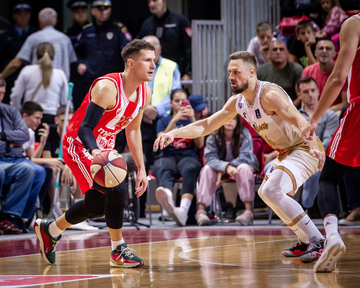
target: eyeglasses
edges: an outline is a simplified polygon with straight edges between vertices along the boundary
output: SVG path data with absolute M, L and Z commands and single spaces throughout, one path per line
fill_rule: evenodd
M 97 6 L 94 8 L 96 8 L 101 11 L 103 10 L 107 10 L 112 7 L 108 6 Z

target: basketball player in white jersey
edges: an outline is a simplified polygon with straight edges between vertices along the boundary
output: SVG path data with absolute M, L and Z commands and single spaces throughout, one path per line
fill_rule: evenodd
M 241 50 L 230 55 L 230 62 L 228 68 L 232 91 L 238 94 L 231 97 L 221 110 L 209 117 L 176 130 L 171 131 L 160 136 L 154 143 L 154 149 L 163 149 L 177 138 L 195 138 L 209 134 L 231 120 L 238 113 L 253 127 L 268 144 L 278 151 L 278 157 L 269 169 L 258 193 L 265 203 L 292 229 L 299 239 L 299 243 L 290 249 L 282 251 L 284 256 L 300 256 L 299 259 L 304 262 L 310 262 L 316 260 L 320 257 L 324 241 L 323 237 L 298 202 L 292 199 L 299 187 L 313 174 L 322 169 L 325 157 L 321 142 L 315 139 L 306 144 L 302 141 L 300 130 L 307 122 L 294 106 L 290 98 L 283 89 L 275 84 L 258 80 L 256 74 L 256 60 L 253 54 Z

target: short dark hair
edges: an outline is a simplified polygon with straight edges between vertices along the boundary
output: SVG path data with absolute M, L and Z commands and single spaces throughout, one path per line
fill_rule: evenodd
M 313 30 L 311 31 L 314 31 L 313 24 L 311 20 L 302 20 L 304 21 L 300 21 L 296 26 L 296 30 L 298 34 L 299 32 L 300 31 L 298 30 L 303 29 L 307 27 L 309 27 Z
M 20 111 L 21 115 L 26 114 L 29 116 L 30 116 L 37 112 L 43 112 L 43 108 L 37 103 L 33 101 L 28 101 L 22 104 Z
M 6 82 L 4 78 L 0 77 L 0 87 L 6 87 Z
M 233 53 L 229 56 L 231 60 L 239 60 L 237 59 L 243 60 L 244 63 L 247 63 L 254 67 L 256 70 L 257 65 L 257 61 L 255 55 L 251 53 L 246 51 L 238 51 Z
M 317 88 L 318 86 L 317 81 L 312 77 L 302 77 L 304 78 L 300 78 L 297 84 L 299 92 L 300 90 L 300 84 L 305 83 L 310 83 L 312 80 L 316 85 Z
M 62 115 L 66 113 L 66 105 L 62 105 L 57 109 L 56 116 L 56 117 L 60 117 L 58 116 Z M 69 108 L 69 114 L 74 114 L 74 112 L 72 108 Z
M 264 21 L 259 23 L 258 23 L 256 27 L 257 35 L 259 32 L 260 31 L 266 31 L 271 30 L 269 31 L 273 32 L 273 28 L 271 23 Z
M 331 38 L 327 37 L 325 37 L 317 39 L 316 45 L 317 47 L 317 44 L 321 41 L 329 41 L 333 43 L 333 44 L 335 48 L 335 43 L 334 42 Z
M 122 50 L 121 55 L 125 63 L 125 67 L 127 60 L 131 57 L 135 55 L 133 54 L 139 54 L 140 52 L 140 50 L 149 50 L 154 51 L 155 49 L 153 45 L 146 41 L 141 39 L 134 39 L 125 46 Z

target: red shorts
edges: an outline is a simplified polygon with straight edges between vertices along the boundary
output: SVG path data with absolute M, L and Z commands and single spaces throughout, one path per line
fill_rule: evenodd
M 358 146 L 356 146 L 360 144 L 360 130 L 358 130 L 360 126 L 360 104 L 352 102 L 347 109 L 342 120 L 341 119 L 340 124 L 333 136 L 329 146 L 327 150 L 327 156 L 339 163 L 351 167 L 360 167 L 360 150 Z
M 93 184 L 93 179 L 90 172 L 90 168 L 93 158 L 91 154 L 86 150 L 82 144 L 75 139 L 65 134 L 63 141 L 63 158 L 65 162 L 71 170 L 83 194 L 87 191 L 92 188 Z

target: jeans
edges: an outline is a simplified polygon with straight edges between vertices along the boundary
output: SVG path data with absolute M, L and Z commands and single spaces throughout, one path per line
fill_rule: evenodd
M 318 193 L 318 188 L 319 180 L 321 172 L 319 171 L 318 171 L 307 180 L 303 185 L 303 189 L 301 199 L 301 203 L 304 208 L 311 208 Z
M 9 185 L 9 189 L 7 193 L 3 196 L 5 197 L 4 202 L 2 208 L 2 212 L 8 214 L 12 214 L 21 217 L 25 208 L 27 200 L 28 200 L 31 188 L 34 178 L 35 172 L 31 165 L 26 162 L 14 163 L 4 162 L 0 160 L 0 175 L 3 175 L 2 183 L 3 187 L 2 188 L 0 183 L 1 192 L 3 192 L 4 185 Z

